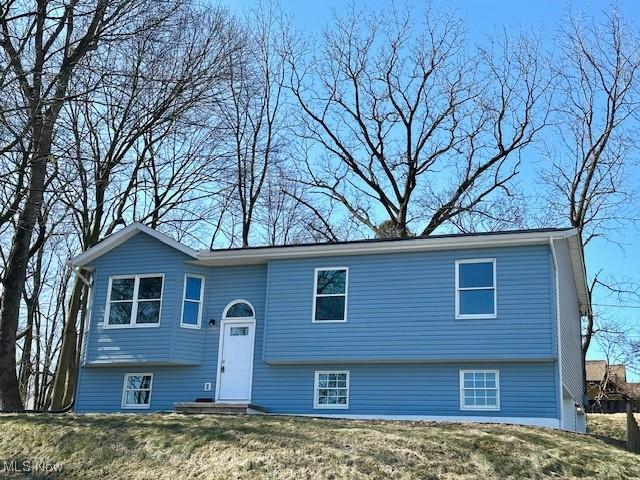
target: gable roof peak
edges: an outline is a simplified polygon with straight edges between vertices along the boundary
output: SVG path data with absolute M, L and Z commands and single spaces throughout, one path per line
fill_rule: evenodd
M 70 259 L 68 263 L 73 267 L 77 268 L 87 265 L 97 258 L 120 245 L 139 233 L 143 233 L 150 236 L 163 243 L 195 259 L 197 256 L 197 251 L 150 227 L 139 222 L 133 222 L 117 232 L 107 236 L 97 244 L 84 252 Z

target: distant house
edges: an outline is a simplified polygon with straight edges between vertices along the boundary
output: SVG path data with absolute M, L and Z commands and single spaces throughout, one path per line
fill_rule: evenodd
M 630 401 L 636 409 L 640 406 L 640 383 L 631 383 L 627 382 L 626 369 L 624 365 L 620 364 L 609 364 L 604 360 L 586 361 L 586 373 L 588 404 L 588 412 L 611 413 L 624 412 Z
M 208 401 L 212 409 L 219 405 L 272 413 L 346 418 L 468 421 L 526 424 L 585 431 L 583 370 L 580 345 L 580 317 L 590 311 L 581 242 L 575 229 L 549 229 L 237 249 L 196 251 L 144 226 L 132 224 L 75 258 L 71 264 L 91 274 L 90 319 L 85 331 L 75 407 L 77 412 L 166 411 Z

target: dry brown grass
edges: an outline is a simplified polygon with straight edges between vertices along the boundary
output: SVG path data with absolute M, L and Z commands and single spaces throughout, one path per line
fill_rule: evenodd
M 626 424 L 626 413 L 615 413 L 613 414 L 588 414 L 587 418 L 588 420 L 588 432 L 593 435 L 606 437 L 623 441 L 625 440 Z M 635 414 L 636 419 L 640 424 L 640 414 Z
M 465 424 L 348 421 L 258 416 L 98 415 L 0 415 L 0 468 L 3 460 L 41 460 L 61 464 L 62 471 L 47 478 L 78 479 L 236 479 L 529 479 L 556 478 L 640 479 L 640 456 L 634 455 L 589 436 L 528 427 Z

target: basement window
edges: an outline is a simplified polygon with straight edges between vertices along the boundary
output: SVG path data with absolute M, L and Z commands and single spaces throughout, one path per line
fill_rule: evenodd
M 123 391 L 122 408 L 133 409 L 145 409 L 150 407 L 150 402 L 152 386 L 153 374 L 149 373 L 142 374 L 134 373 L 125 374 Z
M 499 370 L 460 370 L 460 406 L 461 410 L 500 410 L 499 379 Z
M 315 385 L 314 408 L 335 408 L 344 409 L 348 408 L 349 402 L 349 371 L 315 371 Z

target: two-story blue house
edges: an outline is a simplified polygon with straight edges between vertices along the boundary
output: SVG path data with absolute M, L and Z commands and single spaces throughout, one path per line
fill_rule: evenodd
M 85 330 L 75 409 L 79 412 L 171 411 L 182 402 L 207 401 L 254 406 L 270 413 L 333 417 L 444 420 L 518 423 L 585 431 L 584 391 L 580 341 L 580 320 L 589 310 L 583 255 L 578 233 L 572 229 L 550 229 L 275 247 L 195 251 L 141 224 L 132 224 L 71 260 L 90 280 L 89 320 Z

